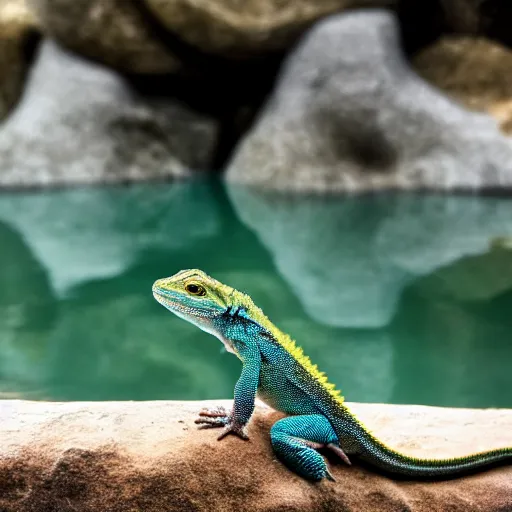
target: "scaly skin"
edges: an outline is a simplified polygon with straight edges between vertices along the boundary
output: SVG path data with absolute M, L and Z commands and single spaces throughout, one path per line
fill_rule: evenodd
M 229 351 L 235 354 L 244 363 L 241 375 L 235 387 L 233 409 L 229 413 L 222 408 L 203 410 L 197 422 L 203 428 L 224 427 L 219 439 L 233 433 L 247 440 L 246 427 L 253 413 L 256 394 L 272 407 L 289 415 L 275 423 L 271 430 L 271 443 L 278 457 L 292 470 L 310 480 L 333 479 L 323 458 L 316 450 L 325 446 L 335 452 L 346 464 L 350 464 L 349 456 L 354 456 L 373 465 L 382 472 L 414 478 L 428 478 L 439 479 L 467 474 L 500 463 L 512 463 L 512 448 L 506 448 L 449 459 L 421 459 L 407 456 L 388 447 L 375 437 L 347 408 L 341 395 L 289 336 L 278 330 L 248 296 L 215 280 L 199 270 L 184 270 L 171 277 L 158 280 L 153 285 L 153 297 L 170 311 L 220 339 Z

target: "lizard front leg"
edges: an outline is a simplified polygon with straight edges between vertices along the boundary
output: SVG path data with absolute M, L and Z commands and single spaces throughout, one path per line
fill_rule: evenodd
M 211 428 L 224 427 L 223 431 L 218 438 L 220 440 L 229 434 L 234 434 L 244 439 L 249 439 L 245 428 L 254 410 L 255 404 L 255 400 L 259 379 L 261 364 L 261 356 L 259 351 L 255 347 L 242 345 L 238 349 L 241 358 L 243 362 L 243 366 L 241 374 L 235 386 L 234 395 L 234 403 L 232 411 L 228 414 L 224 407 L 217 407 L 210 409 L 204 409 L 199 414 L 200 418 L 196 419 L 195 423 L 200 425 L 200 428 Z
M 320 448 L 328 448 L 338 455 L 346 464 L 351 465 L 350 461 L 339 445 L 337 436 L 329 421 L 325 416 L 319 414 L 287 417 L 276 422 L 271 429 L 270 435 L 273 448 L 279 459 L 293 471 L 315 482 L 325 478 L 335 480 L 330 473 L 323 457 L 316 450 Z

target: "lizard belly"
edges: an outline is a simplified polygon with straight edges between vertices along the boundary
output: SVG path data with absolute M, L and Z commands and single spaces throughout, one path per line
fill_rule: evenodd
M 294 383 L 284 375 L 284 372 L 276 371 L 264 363 L 260 376 L 260 380 L 258 388 L 258 397 L 269 406 L 279 411 L 289 414 L 318 414 L 318 410 L 308 395 Z

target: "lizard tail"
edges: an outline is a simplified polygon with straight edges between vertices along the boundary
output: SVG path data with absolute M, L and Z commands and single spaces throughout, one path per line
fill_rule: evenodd
M 407 477 L 423 479 L 441 479 L 462 476 L 503 464 L 512 464 L 512 447 L 502 448 L 455 458 L 437 459 L 418 458 L 405 455 L 387 446 L 370 433 L 363 425 L 356 420 L 348 427 L 347 422 L 343 422 L 343 427 L 339 424 L 334 426 L 339 439 L 353 439 L 348 445 L 355 447 L 354 451 L 358 458 L 378 468 L 385 473 Z

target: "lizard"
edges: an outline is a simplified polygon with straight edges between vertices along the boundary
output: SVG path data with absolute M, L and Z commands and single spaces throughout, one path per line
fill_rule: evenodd
M 441 479 L 457 477 L 493 466 L 499 463 L 512 463 L 512 446 L 455 458 L 443 459 L 416 458 L 396 451 L 377 438 L 348 408 L 341 393 L 311 361 L 291 337 L 280 331 L 254 303 L 249 296 L 216 280 L 200 270 L 188 269 L 155 281 L 152 290 L 155 299 L 174 314 L 218 338 L 229 352 L 237 356 L 242 362 L 241 374 L 234 388 L 234 400 L 232 410 L 216 407 L 201 410 L 195 422 L 202 428 L 223 428 L 218 440 L 232 434 L 248 440 L 247 426 L 255 409 L 256 396 L 273 408 L 288 415 L 274 423 L 270 430 L 272 448 L 279 459 L 292 471 L 311 481 L 335 480 L 319 450 L 323 448 L 331 450 L 347 465 L 352 465 L 351 459 L 356 458 L 386 474 L 415 479 Z

